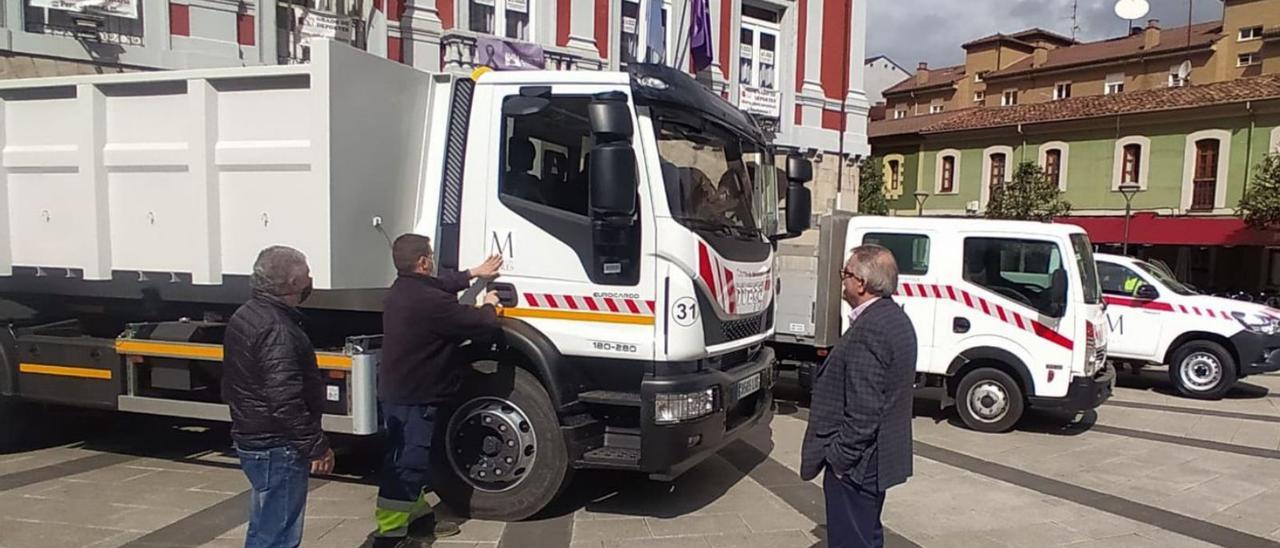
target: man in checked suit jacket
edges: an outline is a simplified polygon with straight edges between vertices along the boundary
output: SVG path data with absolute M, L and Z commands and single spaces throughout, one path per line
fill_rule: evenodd
M 816 374 L 813 384 L 811 416 L 803 443 L 801 477 L 809 481 L 825 468 L 824 487 L 829 547 L 883 547 L 881 515 L 886 491 L 912 475 L 912 396 L 917 353 L 915 330 L 909 318 L 891 298 L 897 287 L 898 270 L 892 254 L 881 246 L 867 245 L 856 248 L 841 273 L 843 298 L 854 308 L 849 328 Z

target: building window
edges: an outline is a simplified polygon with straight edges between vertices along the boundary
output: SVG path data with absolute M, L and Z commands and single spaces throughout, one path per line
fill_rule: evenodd
M 1169 71 L 1168 78 L 1168 87 L 1183 87 L 1189 84 L 1189 75 L 1186 79 L 1180 75 L 1180 65 L 1172 65 Z
M 944 112 L 945 106 L 946 105 L 938 103 L 940 104 L 934 104 L 930 106 L 930 113 L 935 114 Z
M 1215 206 L 1220 142 L 1216 139 L 1202 139 L 1195 143 L 1196 154 L 1194 168 L 1192 198 L 1190 210 L 1212 210 Z
M 985 101 L 985 91 L 974 91 L 973 102 L 980 103 Z
M 500 35 L 506 38 L 524 41 L 530 41 L 530 31 L 531 13 L 530 4 L 532 0 L 468 0 L 468 29 L 474 32 L 487 34 L 498 35 L 497 29 L 503 29 Z
M 990 155 L 990 166 L 989 181 L 991 184 L 1002 183 L 1006 182 L 1007 162 L 1007 156 L 1003 153 L 995 153 Z
M 1060 82 L 1055 85 L 1054 92 L 1054 100 L 1060 100 L 1070 98 L 1072 90 L 1072 82 Z
M 1060 149 L 1051 149 L 1045 152 L 1045 159 L 1043 168 L 1045 178 L 1055 186 L 1061 187 L 1061 174 L 1062 152 Z
M 896 109 L 894 112 L 894 119 L 902 119 L 908 116 L 908 112 L 904 109 Z
M 951 193 L 955 191 L 956 156 L 950 155 L 942 156 L 941 163 L 941 169 L 939 189 L 939 193 Z
M 642 14 L 641 3 L 637 0 L 622 0 L 622 21 L 620 41 L 620 60 L 623 65 L 636 62 L 666 63 L 667 59 L 666 45 L 671 43 L 670 36 L 670 29 L 668 25 L 670 9 L 670 2 L 664 1 L 663 6 L 660 11 L 661 21 L 655 22 L 647 21 L 647 14 Z M 664 31 L 663 35 L 664 43 L 662 49 L 663 55 L 659 56 L 652 54 L 655 49 L 652 44 L 642 43 L 642 37 L 647 40 L 648 34 L 644 31 L 645 25 L 661 24 Z M 648 52 L 642 56 L 642 50 Z
M 1115 73 L 1107 75 L 1105 83 L 1104 94 L 1109 95 L 1122 93 L 1124 91 L 1125 83 L 1124 84 L 1125 77 L 1124 73 Z
M 1005 90 L 1002 95 L 1002 106 L 1014 106 L 1018 104 L 1018 90 L 1014 89 L 1009 90 Z
M 778 12 L 744 5 L 740 33 L 739 75 L 740 91 L 739 107 L 750 113 L 775 118 L 780 115 L 780 97 L 777 78 L 779 71 L 777 54 L 781 35 L 780 16 Z
M 982 72 L 977 72 L 976 74 L 975 72 L 973 79 L 974 83 L 982 83 L 983 79 Z
M 1237 67 L 1246 67 L 1261 64 L 1261 59 L 1257 53 L 1246 53 L 1237 55 Z
M 1263 34 L 1263 26 L 1253 26 L 1239 29 L 1238 34 L 1238 41 L 1248 41 L 1261 39 Z
M 1142 146 L 1138 144 L 1128 144 L 1123 147 L 1123 164 L 1121 180 L 1121 184 L 1134 183 L 1140 182 L 1141 168 Z
M 901 161 L 896 159 L 887 161 L 888 169 L 888 180 L 890 190 L 896 190 L 901 188 L 902 176 L 902 169 Z

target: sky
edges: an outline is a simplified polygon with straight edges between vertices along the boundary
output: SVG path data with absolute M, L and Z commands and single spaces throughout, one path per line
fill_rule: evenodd
M 919 62 L 927 61 L 932 68 L 963 63 L 964 52 L 960 44 L 998 32 L 1011 33 L 1031 27 L 1039 27 L 1071 37 L 1073 0 L 869 0 L 869 22 L 867 34 L 867 56 L 886 55 L 911 73 Z M 1114 14 L 1115 0 L 1078 0 L 1078 40 L 1087 41 L 1120 36 L 1126 32 L 1128 23 Z M 1162 29 L 1186 25 L 1188 10 L 1188 0 L 1150 0 L 1150 13 L 1134 24 L 1144 27 L 1147 19 L 1160 19 Z M 1193 23 L 1221 19 L 1222 0 L 1192 0 Z

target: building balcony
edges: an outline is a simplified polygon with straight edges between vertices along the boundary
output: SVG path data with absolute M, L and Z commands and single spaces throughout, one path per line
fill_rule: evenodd
M 579 55 L 566 48 L 553 47 L 462 30 L 452 30 L 445 33 L 441 42 L 441 70 L 468 73 L 481 66 L 489 66 L 499 70 L 539 69 L 554 70 L 602 70 L 605 64 L 598 58 Z

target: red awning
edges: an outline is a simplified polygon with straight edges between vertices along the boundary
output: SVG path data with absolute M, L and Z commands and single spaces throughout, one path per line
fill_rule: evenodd
M 1132 214 L 1129 243 L 1141 245 L 1236 246 L 1280 246 L 1280 231 L 1266 231 L 1249 228 L 1239 217 L 1160 216 L 1149 212 Z M 1122 243 L 1124 238 L 1124 216 L 1071 216 L 1058 218 L 1057 222 L 1071 223 L 1086 228 L 1092 243 Z

